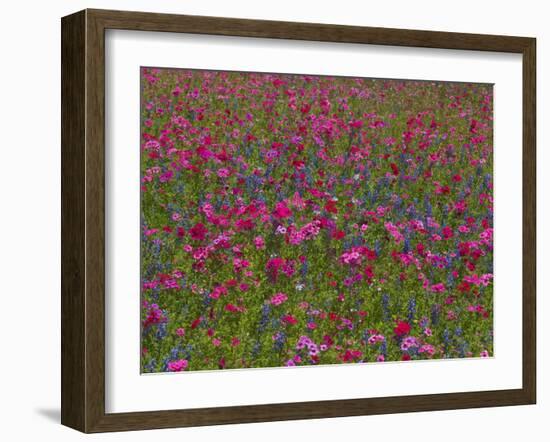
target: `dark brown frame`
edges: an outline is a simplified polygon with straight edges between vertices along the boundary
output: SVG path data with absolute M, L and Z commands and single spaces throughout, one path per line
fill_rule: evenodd
M 97 432 L 333 417 L 528 404 L 536 402 L 536 96 L 536 40 L 532 38 L 302 23 L 99 10 L 85 10 L 62 18 L 62 340 L 62 399 L 61 420 L 63 424 L 84 432 Z M 523 55 L 523 372 L 523 384 L 521 389 L 293 403 L 105 414 L 105 307 L 104 300 L 105 278 L 104 261 L 105 239 L 105 162 L 105 86 L 104 81 L 106 29 L 153 31 L 367 44 L 518 53 Z

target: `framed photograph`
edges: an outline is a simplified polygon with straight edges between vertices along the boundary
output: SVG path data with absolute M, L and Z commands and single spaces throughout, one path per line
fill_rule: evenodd
M 536 401 L 536 241 L 535 74 L 536 44 L 534 38 L 98 10 L 87 10 L 62 18 L 62 423 L 83 433 L 531 404 Z

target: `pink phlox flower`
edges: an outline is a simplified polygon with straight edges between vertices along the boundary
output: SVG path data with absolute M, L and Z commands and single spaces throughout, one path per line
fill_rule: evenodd
M 282 293 L 278 293 L 271 297 L 270 302 L 273 305 L 277 306 L 282 304 L 288 300 L 288 296 L 286 294 Z
M 185 370 L 188 366 L 188 361 L 184 359 L 174 361 L 168 362 L 167 368 L 168 366 L 168 371 L 173 372 L 179 372 Z

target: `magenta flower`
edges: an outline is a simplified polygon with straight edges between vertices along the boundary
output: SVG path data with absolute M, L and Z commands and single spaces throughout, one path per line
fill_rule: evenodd
M 288 300 L 288 296 L 286 294 L 282 293 L 277 293 L 270 299 L 270 303 L 277 306 L 282 304 Z
M 292 214 L 291 210 L 287 207 L 286 203 L 282 202 L 278 202 L 276 206 L 274 212 L 273 210 L 273 215 L 277 218 L 282 219 L 290 217 Z
M 202 241 L 205 237 L 208 232 L 203 223 L 196 223 L 189 231 L 189 233 L 192 238 L 192 239 Z
M 188 366 L 188 361 L 184 359 L 174 361 L 168 362 L 167 368 L 168 366 L 168 371 L 175 372 L 177 372 L 185 370 Z
M 218 169 L 217 173 L 218 177 L 222 178 L 226 178 L 229 177 L 230 173 L 230 171 L 226 168 L 220 168 L 222 169 Z
M 433 284 L 430 288 L 430 290 L 434 293 L 441 293 L 445 291 L 446 289 L 444 284 L 442 283 L 436 283 L 438 284 Z

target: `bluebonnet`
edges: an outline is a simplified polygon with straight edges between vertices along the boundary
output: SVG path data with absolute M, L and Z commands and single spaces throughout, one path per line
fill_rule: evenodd
M 307 274 L 308 270 L 308 263 L 306 259 L 302 264 L 301 269 L 301 274 L 303 278 L 305 278 Z
M 458 345 L 458 349 L 459 357 L 461 358 L 465 358 L 469 347 L 467 342 L 465 341 L 467 340 L 462 339 L 460 343 Z
M 381 344 L 380 347 L 380 353 L 386 357 L 387 355 L 387 344 L 385 339 Z
M 202 302 L 203 306 L 208 307 L 212 304 L 212 299 L 210 296 L 210 292 L 206 291 L 202 296 Z
M 441 220 L 442 224 L 446 223 L 449 212 L 449 208 L 447 204 L 445 204 L 442 209 L 441 218 Z
M 152 358 L 148 363 L 144 365 L 144 372 L 147 373 L 152 373 L 156 372 L 156 359 Z
M 452 273 L 453 272 L 449 272 L 447 278 L 447 284 L 448 288 L 452 288 L 454 287 L 454 283 L 455 279 Z
M 157 327 L 156 337 L 160 340 L 165 338 L 167 334 L 167 323 L 165 322 L 161 322 L 163 323 L 159 323 Z
M 260 352 L 261 350 L 261 343 L 257 340 L 254 345 L 251 351 L 251 354 L 252 358 L 256 358 Z
M 445 356 L 446 357 L 448 357 L 449 348 L 451 343 L 451 338 L 449 330 L 446 327 L 443 333 L 443 345 Z
M 407 254 L 411 250 L 410 237 L 408 232 L 406 232 L 404 242 L 403 249 L 403 253 Z
M 412 322 L 415 317 L 416 313 L 416 300 L 414 296 L 411 296 L 409 299 L 407 308 L 408 312 L 408 319 L 409 323 Z
M 394 205 L 394 209 L 397 215 L 401 214 L 402 205 L 403 201 L 401 197 L 397 195 L 395 199 Z
M 425 197 L 424 203 L 424 207 L 426 218 L 431 217 L 432 217 L 432 206 L 429 198 L 427 194 Z
M 280 351 L 283 349 L 286 342 L 286 335 L 284 331 L 281 331 L 276 334 L 274 342 L 274 348 L 276 351 Z
M 436 326 L 439 322 L 440 310 L 440 306 L 437 304 L 433 304 L 431 308 L 431 322 L 432 326 Z
M 192 359 L 192 355 L 193 351 L 194 348 L 192 344 L 189 344 L 185 346 L 183 350 L 181 350 L 182 357 L 190 361 Z
M 177 359 L 179 356 L 181 350 L 179 347 L 175 347 L 170 350 L 170 358 L 173 360 Z
M 259 323 L 258 330 L 260 333 L 264 331 L 268 325 L 271 308 L 269 304 L 265 303 L 262 307 L 262 309 L 261 318 Z

